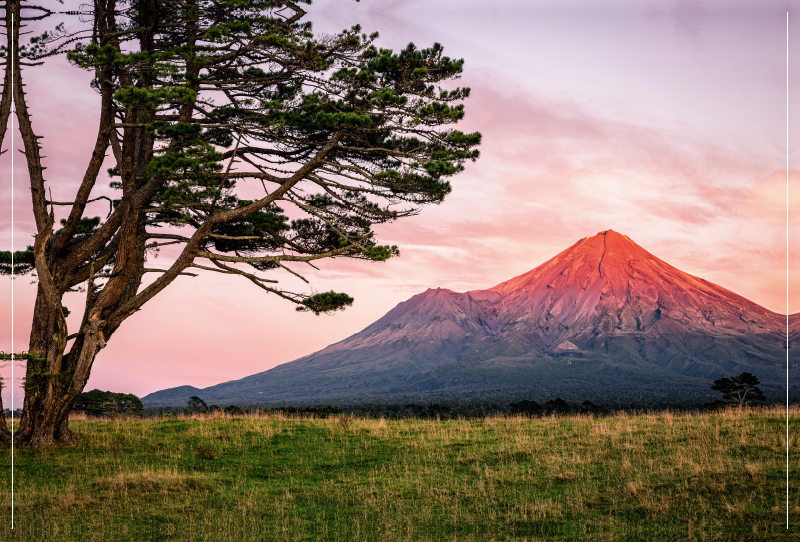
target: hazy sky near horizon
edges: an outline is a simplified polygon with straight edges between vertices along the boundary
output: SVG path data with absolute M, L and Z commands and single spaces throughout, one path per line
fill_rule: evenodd
M 307 10 L 317 32 L 334 33 L 359 22 L 366 32 L 380 31 L 379 46 L 400 49 L 411 41 L 423 48 L 439 41 L 449 56 L 466 59 L 460 85 L 472 88 L 462 129 L 483 133 L 482 157 L 453 180 L 453 192 L 441 205 L 428 207 L 418 216 L 378 228 L 381 242 L 400 245 L 401 257 L 382 263 L 323 261 L 308 276 L 315 291 L 345 291 L 357 299 L 352 308 L 330 317 L 296 313 L 293 306 L 240 281 L 213 274 L 180 278 L 124 324 L 98 356 L 87 388 L 144 394 L 183 384 L 204 387 L 256 373 L 311 353 L 363 329 L 405 299 L 432 286 L 462 291 L 487 288 L 530 270 L 582 238 L 610 228 L 623 233 L 651 253 L 682 270 L 714 282 L 778 313 L 800 312 L 800 294 L 787 295 L 786 1 L 576 1 L 318 0 Z M 82 175 L 96 135 L 98 96 L 88 88 L 89 74 L 53 58 L 43 67 L 26 69 L 25 77 L 35 131 L 44 135 L 45 173 L 55 200 L 66 201 Z M 800 115 L 800 16 L 790 20 L 789 117 L 790 292 L 800 292 Z M 17 250 L 32 242 L 33 226 L 25 165 L 19 152 L 15 155 L 14 243 Z M 27 276 L 14 281 L 14 349 L 26 350 L 35 289 Z M 11 245 L 11 152 L 0 155 L 0 241 L 5 251 Z M 11 280 L 2 278 L 0 290 L 0 351 L 11 351 Z M 67 294 L 67 306 L 76 308 L 68 319 L 71 332 L 76 331 L 84 294 Z M 19 384 L 25 368 L 17 366 L 15 404 L 22 405 Z M 299 280 L 280 275 L 281 283 L 308 292 Z M 154 263 L 166 265 L 174 254 L 165 249 Z M 95 195 L 111 195 L 103 180 Z M 87 214 L 105 214 L 100 204 Z M 3 389 L 3 400 L 8 406 L 10 389 Z M 9 381 L 9 367 L 0 372 Z

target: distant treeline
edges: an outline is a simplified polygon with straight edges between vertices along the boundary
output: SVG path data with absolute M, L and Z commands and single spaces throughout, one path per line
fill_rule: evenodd
M 554 414 L 586 414 L 611 415 L 619 413 L 655 412 L 669 410 L 675 412 L 699 412 L 711 410 L 725 405 L 719 402 L 678 406 L 630 403 L 612 404 L 595 404 L 588 401 L 580 403 L 557 402 L 557 398 L 542 404 L 526 400 L 510 403 L 491 401 L 468 402 L 394 403 L 355 403 L 328 405 L 312 404 L 284 405 L 258 404 L 226 405 L 222 407 L 211 405 L 206 412 L 222 411 L 232 415 L 256 413 L 276 413 L 323 418 L 333 415 L 352 415 L 365 418 L 408 419 L 460 419 L 481 418 L 492 415 L 517 415 L 538 416 Z M 117 414 L 153 417 L 160 417 L 166 414 L 172 416 L 188 413 L 186 407 L 146 407 L 131 413 L 119 412 L 75 411 L 101 417 Z M 14 418 L 21 418 L 21 408 L 14 411 Z M 5 418 L 11 418 L 11 409 L 4 409 Z
M 627 413 L 665 411 L 684 412 L 705 411 L 718 405 L 711 403 L 695 403 L 679 405 L 671 404 L 667 405 L 635 403 L 595 404 L 589 401 L 570 403 L 557 397 L 541 404 L 534 401 L 526 400 L 508 403 L 495 401 L 408 403 L 386 403 L 364 402 L 328 405 L 312 404 L 281 405 L 267 404 L 247 404 L 219 406 L 211 405 L 206 412 L 223 411 L 232 414 L 244 414 L 256 412 L 321 417 L 336 415 L 351 415 L 368 418 L 407 419 L 460 419 L 481 418 L 492 415 L 517 415 L 538 416 L 554 414 L 585 414 L 610 415 L 623 412 Z M 165 415 L 188 414 L 186 407 L 144 407 L 148 416 L 157 417 Z
M 561 398 L 570 406 L 571 411 L 577 411 L 586 400 L 597 406 L 599 413 L 642 411 L 701 411 L 709 404 L 722 398 L 720 393 L 712 390 L 710 384 L 690 387 L 673 384 L 660 385 L 646 384 L 635 386 L 621 384 L 613 389 L 606 386 L 586 387 L 585 383 L 563 383 L 559 385 L 544 382 L 535 389 L 525 388 L 510 390 L 464 391 L 459 392 L 431 390 L 426 392 L 390 395 L 383 398 L 375 395 L 344 398 L 308 398 L 302 397 L 289 401 L 270 400 L 266 398 L 257 402 L 249 398 L 230 397 L 226 399 L 215 399 L 203 397 L 199 389 L 200 397 L 210 405 L 216 402 L 223 409 L 231 404 L 243 409 L 297 409 L 335 407 L 347 413 L 406 416 L 406 411 L 426 410 L 435 405 L 440 405 L 433 412 L 446 408 L 463 416 L 471 412 L 481 414 L 510 414 L 514 409 L 508 405 L 526 400 L 538 403 L 545 410 L 546 402 Z M 768 402 L 785 404 L 786 388 L 780 390 L 768 383 L 760 385 Z M 146 412 L 171 412 L 177 414 L 183 412 L 186 407 L 184 403 L 170 407 L 145 406 Z M 790 403 L 800 403 L 800 385 L 790 388 Z M 405 408 L 409 404 L 417 407 Z
M 712 410 L 726 406 L 728 402 L 720 401 L 719 391 L 703 390 L 683 390 L 683 395 L 675 389 L 663 388 L 659 389 L 637 390 L 604 390 L 606 394 L 592 393 L 588 399 L 575 394 L 542 398 L 542 393 L 529 395 L 518 392 L 505 394 L 485 394 L 489 397 L 472 396 L 456 398 L 452 396 L 429 397 L 411 396 L 399 398 L 395 397 L 382 401 L 369 397 L 327 402 L 261 403 L 238 402 L 208 405 L 202 398 L 194 396 L 183 406 L 144 407 L 136 395 L 94 390 L 78 395 L 74 410 L 94 416 L 105 417 L 118 415 L 159 417 L 165 415 L 204 413 L 220 411 L 233 415 L 255 412 L 270 412 L 304 416 L 325 417 L 332 415 L 352 415 L 369 418 L 402 419 L 406 418 L 431 419 L 451 419 L 480 418 L 492 415 L 520 415 L 535 416 L 572 413 L 606 415 L 621 413 L 670 411 L 679 412 L 696 412 Z M 789 402 L 797 404 L 799 398 L 791 393 Z M 11 411 L 6 408 L 5 417 L 10 417 Z M 21 411 L 15 410 L 15 417 L 20 417 Z

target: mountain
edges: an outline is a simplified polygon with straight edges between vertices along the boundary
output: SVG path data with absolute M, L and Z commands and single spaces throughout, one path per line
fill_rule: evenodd
M 647 252 L 626 236 L 609 230 L 581 240 L 531 271 L 488 289 L 459 293 L 439 288 L 425 291 L 400 304 L 367 328 L 318 352 L 251 376 L 191 392 L 210 403 L 319 403 L 355 400 L 455 400 L 506 397 L 546 399 L 556 395 L 572 399 L 662 401 L 715 398 L 708 386 L 715 379 L 748 371 L 758 376 L 773 396 L 785 387 L 787 317 L 768 310 L 724 288 L 681 271 Z M 145 405 L 185 405 L 188 386 L 155 392 L 141 399 Z M 800 334 L 800 313 L 789 317 L 792 347 Z M 794 361 L 799 357 L 790 349 Z

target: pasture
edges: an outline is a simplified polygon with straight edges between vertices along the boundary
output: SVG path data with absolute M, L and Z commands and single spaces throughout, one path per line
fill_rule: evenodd
M 10 448 L 0 450 L 4 482 L 0 490 L 2 540 L 60 541 L 157 540 L 217 541 L 318 540 L 390 541 L 675 540 L 795 540 L 800 509 L 798 454 L 790 456 L 790 511 L 794 529 L 785 531 L 786 461 L 785 407 L 698 414 L 658 413 L 601 417 L 491 417 L 468 420 L 396 420 L 353 418 L 345 415 L 323 418 L 260 414 L 231 417 L 224 414 L 158 419 L 94 419 L 74 415 L 71 424 L 78 442 L 76 447 L 15 451 L 15 530 L 11 532 Z M 791 446 L 796 451 L 800 409 L 791 408 Z

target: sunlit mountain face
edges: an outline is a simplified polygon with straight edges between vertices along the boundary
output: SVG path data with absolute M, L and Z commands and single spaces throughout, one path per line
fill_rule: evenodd
M 758 376 L 773 395 L 785 394 L 787 316 L 774 313 L 724 288 L 681 271 L 644 250 L 625 235 L 609 230 L 583 239 L 531 271 L 488 289 L 459 293 L 444 289 L 430 289 L 405 301 L 363 331 L 311 355 L 252 376 L 203 389 L 183 387 L 157 392 L 142 399 L 147 404 L 182 404 L 193 394 L 215 402 L 320 402 L 358 399 L 371 400 L 467 400 L 471 398 L 547 398 L 554 394 L 575 399 L 656 401 L 663 404 L 717 398 L 708 390 L 711 380 L 748 371 Z M 800 319 L 798 314 L 788 317 L 792 347 L 797 340 Z M 792 364 L 799 357 L 790 349 Z
M 609 230 L 592 237 L 583 239 L 551 260 L 529 272 L 488 290 L 502 296 L 500 303 L 509 322 L 536 315 L 536 325 L 554 338 L 567 329 L 589 330 L 593 333 L 621 333 L 646 331 L 660 322 L 662 327 L 668 322 L 717 335 L 748 333 L 767 333 L 785 330 L 785 318 L 717 285 L 683 272 L 652 255 L 622 234 Z

